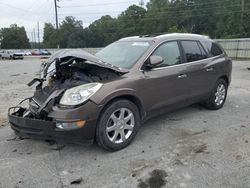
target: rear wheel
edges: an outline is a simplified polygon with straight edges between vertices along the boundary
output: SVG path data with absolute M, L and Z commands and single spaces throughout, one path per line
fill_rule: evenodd
M 96 135 L 96 139 L 98 144 L 105 149 L 111 151 L 116 151 L 124 148 L 130 144 L 136 135 L 140 126 L 140 117 L 139 112 L 137 106 L 133 103 L 127 100 L 118 100 L 113 102 L 109 105 L 106 108 L 102 113 L 97 126 Z
M 226 100 L 227 94 L 228 85 L 226 81 L 224 79 L 220 79 L 216 82 L 215 86 L 212 91 L 210 96 L 206 102 L 205 103 L 205 107 L 212 110 L 217 110 L 223 107 L 224 104 Z

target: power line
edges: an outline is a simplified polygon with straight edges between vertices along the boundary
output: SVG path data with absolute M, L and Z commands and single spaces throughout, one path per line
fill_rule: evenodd
M 157 15 L 153 16 L 149 18 L 141 18 L 139 21 L 151 20 L 154 21 L 157 19 L 162 18 L 159 16 L 166 16 L 164 15 Z M 230 13 L 241 13 L 241 11 L 220 11 L 215 14 L 222 15 Z M 178 14 L 180 15 L 175 15 L 175 18 L 185 18 L 186 16 L 187 15 L 182 15 Z M 204 13 L 202 14 L 197 14 L 196 17 L 208 15 L 212 15 L 208 13 L 204 14 Z M 218 23 L 215 25 L 221 25 L 228 26 L 228 24 L 226 23 Z M 123 21 L 127 22 L 131 22 L 131 19 L 123 19 Z M 79 28 L 76 28 L 76 30 L 71 32 L 71 34 L 79 31 Z M 114 33 L 112 32 L 107 32 L 103 31 L 102 33 Z M 53 34 L 56 32 L 54 31 L 53 31 L 48 34 Z M 166 23 L 167 22 L 170 20 L 166 19 Z M 246 11 L 250 11 L 250 9 L 248 10 L 243 10 Z M 158 13 L 160 13 L 159 11 Z M 163 13 L 162 11 L 161 13 Z
M 18 7 L 13 6 L 2 2 L 0 2 L 0 4 L 2 4 L 11 8 L 14 9 L 25 12 L 32 12 L 30 13 L 34 14 L 41 15 L 41 13 L 39 14 L 39 13 L 28 10 L 23 9 Z
M 63 6 L 60 8 L 77 8 L 93 6 L 98 6 L 113 5 L 121 4 L 130 3 L 134 3 L 134 1 L 125 1 L 121 2 L 117 2 L 103 3 L 101 3 L 88 4 L 80 5 L 75 5 Z M 206 3 L 188 3 L 182 6 L 178 6 L 180 7 L 193 6 L 208 5 L 221 3 L 226 2 L 230 2 L 233 0 L 217 0 L 219 1 L 215 1 Z M 170 5 L 175 3 L 169 3 L 169 5 Z
M 59 16 L 68 15 L 96 15 L 103 14 L 107 14 L 111 13 L 109 14 L 123 12 L 125 11 L 108 11 L 106 12 L 100 12 L 96 13 L 98 12 L 84 13 L 65 13 L 59 14 Z M 160 11 L 155 12 L 157 13 L 161 12 L 170 13 L 179 13 L 179 12 L 183 13 L 192 11 L 192 9 L 181 9 L 183 10 L 174 11 L 176 10 Z M 202 10 L 213 10 L 220 9 L 224 10 L 224 6 L 220 6 L 216 7 L 212 7 L 202 8 Z M 227 6 L 227 8 L 230 7 L 236 8 L 239 7 L 240 9 L 241 5 L 239 4 L 237 5 L 233 5 Z M 198 10 L 199 12 L 199 9 Z
M 187 17 L 186 13 L 191 13 L 190 10 L 185 10 L 187 11 L 172 11 L 174 12 L 168 11 L 160 11 L 153 13 L 155 14 L 150 15 L 150 17 L 147 17 L 141 18 L 145 20 L 150 19 L 150 20 L 156 18 L 158 18 L 158 15 L 162 16 L 166 16 L 164 15 L 171 13 L 169 14 L 174 13 L 174 17 L 182 17 L 186 18 Z M 238 13 L 238 12 L 242 13 L 242 11 L 240 10 L 232 11 L 228 11 L 220 7 L 219 7 L 216 9 L 218 10 L 212 13 L 210 12 L 203 13 L 199 13 L 195 14 L 195 16 L 199 16 L 216 14 L 233 13 Z M 89 19 L 99 18 L 101 16 L 95 16 L 87 17 L 83 15 L 85 14 L 79 14 L 78 18 Z M 250 11 L 248 10 L 244 10 L 244 12 Z M 130 18 L 129 21 L 131 21 Z M 183 15 L 184 14 L 186 15 Z
M 132 3 L 133 2 L 134 4 L 134 1 L 125 1 L 123 2 L 114 2 L 110 3 L 112 2 L 108 3 L 101 3 L 91 4 L 79 5 L 63 6 L 60 8 L 71 8 L 86 7 L 96 6 L 101 5 L 99 6 L 112 5 L 123 4 Z

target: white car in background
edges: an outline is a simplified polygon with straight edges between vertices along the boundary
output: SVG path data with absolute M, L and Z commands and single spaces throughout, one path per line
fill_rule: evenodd
M 3 52 L 2 50 L 1 57 L 3 59 L 14 59 L 12 60 L 19 59 L 23 59 L 23 54 L 19 52 L 17 52 L 10 50 L 4 50 Z

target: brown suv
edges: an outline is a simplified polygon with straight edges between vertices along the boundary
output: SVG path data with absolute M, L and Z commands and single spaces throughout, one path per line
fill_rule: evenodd
M 63 50 L 56 53 L 43 65 L 40 78 L 36 78 L 27 85 L 37 84 L 34 96 L 28 99 L 29 103 L 27 107 L 16 106 L 9 109 L 9 120 L 12 128 L 19 136 L 46 139 L 54 139 L 58 140 L 67 138 L 75 142 L 83 140 L 96 140 L 99 145 L 108 150 L 114 151 L 126 147 L 134 138 L 142 123 L 151 117 L 177 109 L 195 103 L 203 103 L 207 108 L 215 110 L 221 108 L 226 100 L 227 90 L 231 79 L 232 63 L 221 47 L 212 40 L 205 36 L 189 34 L 167 34 L 158 36 L 141 36 L 124 38 L 111 44 L 100 51 L 95 56 L 81 50 Z

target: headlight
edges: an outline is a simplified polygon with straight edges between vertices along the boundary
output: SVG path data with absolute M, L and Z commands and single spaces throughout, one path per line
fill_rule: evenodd
M 62 105 L 66 105 L 69 106 L 76 105 L 80 104 L 84 102 L 88 99 L 94 94 L 101 88 L 103 84 L 101 83 L 90 83 L 88 84 L 81 85 L 67 90 L 66 90 L 60 101 L 61 106 Z

